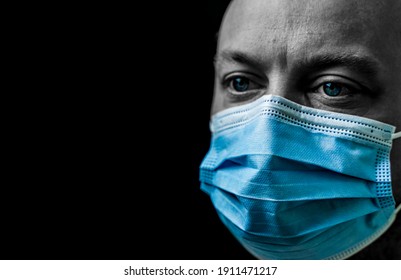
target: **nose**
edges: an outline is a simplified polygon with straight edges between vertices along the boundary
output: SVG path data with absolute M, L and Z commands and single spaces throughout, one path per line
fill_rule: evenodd
M 276 68 L 272 68 L 270 72 L 266 74 L 268 78 L 268 83 L 266 93 L 266 95 L 273 95 L 282 97 L 292 101 L 301 105 L 308 106 L 309 102 L 305 94 L 299 86 L 299 83 L 286 71 L 282 69 Z

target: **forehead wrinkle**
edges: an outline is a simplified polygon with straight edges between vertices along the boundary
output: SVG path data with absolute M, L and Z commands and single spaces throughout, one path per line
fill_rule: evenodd
M 292 38 L 300 36 L 302 33 L 311 34 L 331 33 L 334 38 L 340 38 L 352 40 L 359 38 L 369 39 L 372 35 L 381 32 L 371 32 L 372 29 L 378 29 L 383 21 L 383 14 L 394 14 L 384 8 L 382 1 L 371 1 L 371 3 L 363 5 L 360 1 L 354 0 L 345 1 L 339 0 L 334 1 L 312 0 L 305 1 L 271 0 L 249 1 L 234 1 L 235 5 L 231 5 L 231 11 L 225 15 L 230 27 L 236 28 L 229 28 L 230 34 L 227 36 L 232 37 L 241 29 L 252 31 L 256 31 L 261 39 L 271 36 L 279 37 L 282 40 L 285 35 Z
M 216 68 L 220 67 L 226 63 L 246 65 L 259 70 L 263 71 L 266 64 L 263 62 L 263 58 L 260 57 L 257 53 L 247 52 L 242 51 L 233 49 L 225 49 L 217 52 L 214 58 L 214 64 Z
M 234 47 L 239 50 L 245 50 L 248 54 L 253 53 L 257 54 L 259 59 L 269 63 L 279 62 L 282 67 L 288 66 L 286 59 L 290 62 L 295 59 L 314 53 L 331 52 L 355 52 L 356 56 L 361 53 L 355 50 L 366 50 L 388 67 L 395 70 L 401 69 L 401 24 L 401 17 L 393 17 L 400 12 L 400 1 L 373 1 L 365 3 L 356 0 L 338 1 L 313 0 L 301 1 L 275 0 L 256 0 L 248 1 L 238 0 L 231 11 L 226 16 L 226 21 L 223 25 L 223 31 L 220 37 L 220 49 L 225 49 L 229 47 Z M 399 3 L 397 5 L 388 3 Z

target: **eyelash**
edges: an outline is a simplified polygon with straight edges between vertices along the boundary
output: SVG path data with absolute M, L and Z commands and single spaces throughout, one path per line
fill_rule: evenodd
M 336 76 L 332 76 L 328 75 L 323 77 L 317 78 L 315 80 L 312 84 L 312 86 L 309 91 L 309 92 L 321 94 L 327 98 L 340 98 L 357 94 L 363 92 L 370 92 L 358 83 L 347 78 Z M 332 86 L 341 88 L 341 92 L 337 95 L 331 95 L 325 92 L 323 88 L 325 85 L 330 87 Z M 313 86 L 314 83 L 317 86 Z
M 334 85 L 343 89 L 341 91 L 338 95 L 333 95 L 330 97 L 335 97 L 347 95 L 352 94 L 359 91 L 355 89 L 355 88 L 345 84 L 336 82 L 323 82 L 325 83 L 321 83 L 317 88 L 316 86 L 313 90 L 313 92 L 318 93 L 320 93 L 324 95 L 330 96 L 331 95 L 325 92 L 324 93 L 318 91 L 321 87 L 323 92 L 324 91 L 325 91 L 324 86 L 333 85 Z M 346 91 L 346 93 L 343 93 L 343 91 Z
M 369 91 L 358 83 L 343 77 L 339 76 L 335 76 L 325 75 L 327 76 L 319 77 L 315 78 L 313 83 L 311 87 L 307 87 L 306 92 L 312 93 L 316 93 L 321 95 L 325 98 L 332 99 L 337 98 L 344 98 L 363 92 L 370 93 Z M 255 82 L 253 78 L 246 75 L 242 74 L 237 74 L 229 75 L 222 80 L 222 85 L 227 91 L 230 97 L 243 99 L 255 96 L 263 87 L 260 82 Z M 237 79 L 242 79 L 250 85 L 250 89 L 246 89 L 243 91 L 239 91 L 235 89 L 233 83 Z M 338 95 L 329 95 L 322 87 L 329 85 L 329 84 L 342 89 Z
M 255 82 L 253 78 L 252 78 L 247 75 L 242 75 L 237 74 L 235 75 L 231 75 L 222 80 L 222 84 L 227 90 L 228 92 L 234 96 L 241 96 L 248 95 L 251 93 L 257 92 L 264 87 L 258 82 Z M 234 85 L 232 83 L 237 79 L 242 79 L 248 82 L 251 88 L 243 91 L 238 91 L 234 89 Z

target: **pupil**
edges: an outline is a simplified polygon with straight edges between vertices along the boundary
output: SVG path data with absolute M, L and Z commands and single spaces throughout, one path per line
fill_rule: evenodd
M 324 93 L 330 96 L 337 96 L 341 93 L 341 89 L 342 87 L 337 85 L 333 83 L 325 83 L 323 87 Z
M 238 77 L 233 80 L 233 86 L 236 91 L 241 92 L 248 90 L 249 86 L 249 80 L 244 78 Z

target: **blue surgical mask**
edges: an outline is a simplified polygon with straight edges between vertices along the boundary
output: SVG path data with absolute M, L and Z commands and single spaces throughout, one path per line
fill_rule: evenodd
M 220 219 L 241 244 L 258 259 L 346 259 L 372 243 L 390 227 L 401 207 L 396 208 L 392 192 L 390 168 L 390 155 L 393 139 L 401 137 L 401 133 L 395 133 L 395 126 L 366 118 L 320 110 L 303 106 L 278 96 L 266 95 L 251 103 L 227 109 L 214 115 L 210 123 L 212 138 L 210 148 L 200 166 L 201 189 L 209 195 Z

